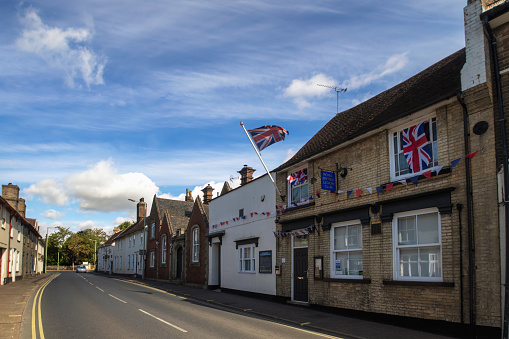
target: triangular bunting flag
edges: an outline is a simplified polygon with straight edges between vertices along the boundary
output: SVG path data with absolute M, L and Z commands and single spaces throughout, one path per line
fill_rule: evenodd
M 452 167 L 456 167 L 459 162 L 460 162 L 461 158 L 459 158 L 457 159 L 452 161 L 451 164 Z
M 411 178 L 410 179 L 411 182 L 417 186 L 417 182 L 419 177 L 418 175 L 416 176 L 415 176 Z
M 435 168 L 436 175 L 437 174 L 438 175 L 441 170 L 444 166 L 445 165 L 442 165 Z
M 362 189 L 357 189 L 356 192 L 357 199 L 359 199 L 361 195 L 362 191 Z
M 383 185 L 382 185 L 378 187 L 376 187 L 377 195 L 378 197 L 379 195 L 383 189 Z
M 432 171 L 430 170 L 421 174 L 427 178 L 430 178 L 432 173 Z
M 407 182 L 405 178 L 404 180 L 397 181 L 399 182 L 399 183 L 406 186 L 407 184 Z
M 471 159 L 475 156 L 478 151 L 476 151 L 467 155 L 465 155 L 465 158 L 467 158 Z
M 320 197 L 320 193 L 318 189 L 316 192 L 316 195 L 319 199 Z
M 370 187 L 365 189 L 370 193 L 368 194 L 372 194 L 372 188 Z
M 350 196 L 353 192 L 353 190 L 348 190 L 347 193 L 347 200 L 348 200 Z
M 389 192 L 392 187 L 393 187 L 394 183 L 389 183 L 391 184 L 387 184 L 386 187 L 386 191 Z
M 345 192 L 341 190 L 338 190 L 337 192 L 338 194 L 343 193 Z
M 270 216 L 270 212 L 267 212 L 266 215 L 269 216 Z

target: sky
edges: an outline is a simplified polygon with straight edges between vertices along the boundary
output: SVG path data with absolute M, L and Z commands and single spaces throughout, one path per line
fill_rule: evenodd
M 0 178 L 3 185 L 12 183 L 20 187 L 20 197 L 26 199 L 27 217 L 38 219 L 42 237 L 59 225 L 77 231 L 89 228 L 101 228 L 111 235 L 114 226 L 136 217 L 136 204 L 128 200 L 144 197 L 150 208 L 154 196 L 183 200 L 187 188 L 197 197 L 208 183 L 215 188 L 214 197 L 227 180 L 233 188 L 239 185 L 239 170 L 246 164 L 256 169 L 255 178 L 266 173 L 239 122 L 243 121 L 247 129 L 276 124 L 290 131 L 286 139 L 263 150 L 261 154 L 269 170 L 275 169 L 294 154 L 338 112 L 336 90 L 318 84 L 348 89 L 339 95 L 339 112 L 350 108 L 405 80 L 465 46 L 463 15 L 467 0 L 352 1 L 336 0 L 225 1 L 125 0 L 44 0 L 24 1 L 2 0 L 0 6 Z

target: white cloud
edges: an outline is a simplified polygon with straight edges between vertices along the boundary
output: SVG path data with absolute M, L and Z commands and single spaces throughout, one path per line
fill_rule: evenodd
M 65 213 L 59 212 L 53 209 L 49 209 L 42 213 L 43 218 L 44 217 L 50 219 L 60 219 L 65 216 Z
M 136 219 L 135 218 L 127 217 L 128 218 L 122 217 L 117 217 L 113 222 L 113 224 L 117 226 L 127 221 L 132 222 Z
M 34 9 L 28 9 L 25 13 L 21 20 L 25 27 L 21 37 L 17 39 L 17 45 L 21 50 L 36 54 L 48 63 L 51 67 L 63 71 L 66 84 L 70 87 L 75 87 L 74 80 L 80 77 L 87 87 L 91 85 L 104 84 L 103 73 L 106 62 L 105 58 L 100 57 L 86 47 L 86 43 L 90 41 L 93 34 L 90 30 L 81 28 L 82 29 L 71 28 L 63 29 L 44 24 L 38 14 Z
M 79 222 L 77 225 L 77 227 L 81 230 L 96 228 L 97 228 L 95 222 L 91 220 L 88 220 L 84 222 Z
M 199 196 L 203 202 L 203 194 L 202 190 L 209 185 L 214 189 L 212 193 L 212 197 L 215 198 L 219 194 L 220 194 L 224 185 L 224 182 L 217 182 L 212 181 L 208 183 L 201 186 L 196 186 L 191 192 L 193 199 L 193 201 Z M 174 196 L 170 194 L 166 193 L 164 194 L 158 195 L 158 197 L 167 199 L 180 200 L 184 201 L 187 194 L 183 193 L 178 196 Z M 231 188 L 233 189 L 240 186 L 240 177 L 236 177 L 228 182 Z
M 318 86 L 319 84 L 324 85 L 332 86 L 331 84 L 335 83 L 335 80 L 323 74 L 318 74 L 306 80 L 298 79 L 293 80 L 289 87 L 284 90 L 284 96 L 293 98 L 295 104 L 301 109 L 311 106 L 307 99 L 324 96 L 330 93 L 330 89 L 322 86 Z
M 404 68 L 408 64 L 408 60 L 407 53 L 392 55 L 383 66 L 379 67 L 374 71 L 366 74 L 354 76 L 349 79 L 342 84 L 343 87 L 346 87 L 351 90 L 360 88 L 366 86 L 379 79 L 387 75 L 391 74 L 400 70 Z
M 29 199 L 32 199 L 33 195 L 37 195 L 41 197 L 42 201 L 49 204 L 56 204 L 60 206 L 63 206 L 69 203 L 69 199 L 66 191 L 63 184 L 57 182 L 53 179 L 45 179 L 23 190 L 23 193 L 27 194 Z

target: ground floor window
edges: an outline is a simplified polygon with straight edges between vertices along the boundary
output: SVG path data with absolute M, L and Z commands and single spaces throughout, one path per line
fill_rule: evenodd
M 255 246 L 253 245 L 247 245 L 245 246 L 239 246 L 238 251 L 239 249 L 239 272 L 255 273 Z
M 152 267 L 152 269 L 155 265 L 155 253 L 156 252 L 152 251 L 150 253 L 150 267 Z
M 331 234 L 331 277 L 342 278 L 362 278 L 363 274 L 363 263 L 362 240 L 362 225 L 358 222 L 337 223 L 332 225 Z
M 423 210 L 396 214 L 393 221 L 394 267 L 394 279 L 405 280 L 417 280 L 442 281 L 441 237 L 440 214 L 437 209 L 427 209 Z

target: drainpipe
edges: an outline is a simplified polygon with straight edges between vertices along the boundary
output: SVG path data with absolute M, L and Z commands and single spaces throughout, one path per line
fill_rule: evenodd
M 506 135 L 505 116 L 500 77 L 497 46 L 497 42 L 486 17 L 483 17 L 483 24 L 488 35 L 491 46 L 491 54 L 494 67 L 495 78 L 497 90 L 498 107 L 499 111 L 500 133 L 502 144 L 502 148 L 504 179 L 504 200 L 506 239 L 506 260 L 504 288 L 505 290 L 504 295 L 505 295 L 504 299 L 503 338 L 508 339 L 509 305 L 509 285 L 509 229 L 509 190 L 508 151 Z M 494 119 L 497 120 L 496 114 Z
M 459 230 L 460 264 L 460 304 L 461 320 L 461 324 L 464 324 L 464 299 L 463 292 L 464 288 L 463 275 L 463 246 L 462 225 L 462 219 L 461 214 L 463 206 L 462 204 L 457 204 L 456 206 L 458 211 L 459 225 Z
M 471 183 L 470 162 L 470 158 L 465 158 L 466 163 L 465 166 L 466 196 L 467 200 L 467 219 L 468 241 L 468 260 L 469 296 L 469 316 L 470 336 L 475 339 L 476 335 L 475 330 L 476 316 L 475 311 L 476 307 L 475 294 L 475 290 L 474 286 L 475 282 L 475 271 L 474 273 L 475 263 L 474 253 L 475 249 L 472 211 L 472 194 Z M 457 94 L 457 99 L 463 109 L 464 145 L 464 150 L 465 154 L 469 154 L 469 128 L 467 108 L 462 98 L 460 93 Z
M 7 281 L 9 277 L 9 269 L 12 269 L 12 266 L 10 262 L 11 258 L 11 245 L 10 247 L 11 241 L 12 223 L 13 214 L 11 213 L 10 212 L 9 224 L 8 243 L 8 250 L 7 275 Z

